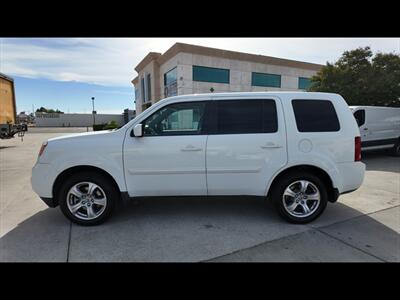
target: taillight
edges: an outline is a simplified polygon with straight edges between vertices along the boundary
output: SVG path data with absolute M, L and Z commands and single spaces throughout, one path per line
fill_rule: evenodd
M 361 161 L 361 137 L 355 137 L 355 161 Z
M 39 151 L 39 156 L 38 154 L 39 158 L 43 153 L 47 145 L 47 142 L 44 142 L 41 146 L 41 147 Z

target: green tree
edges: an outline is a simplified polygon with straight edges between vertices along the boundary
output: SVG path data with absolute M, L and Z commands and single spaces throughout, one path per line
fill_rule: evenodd
M 47 112 L 47 109 L 43 107 L 41 107 L 37 109 L 36 112 Z
M 56 110 L 52 109 L 47 109 L 44 107 L 40 107 L 40 108 L 35 111 L 38 112 L 53 113 L 58 113 L 62 114 L 65 113 L 57 109 Z
M 329 63 L 320 70 L 316 75 L 311 78 L 311 84 L 307 91 L 314 91 L 338 93 L 344 97 L 349 105 L 359 105 L 392 106 L 400 107 L 400 56 L 392 53 L 377 53 L 374 57 L 370 47 L 365 47 L 349 51 L 345 51 L 339 60 L 333 64 Z

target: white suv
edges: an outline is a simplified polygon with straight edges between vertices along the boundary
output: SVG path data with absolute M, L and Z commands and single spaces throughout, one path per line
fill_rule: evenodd
M 122 198 L 149 196 L 232 196 L 248 195 L 266 197 L 274 202 L 280 215 L 292 223 L 306 223 L 312 221 L 322 213 L 328 202 L 335 202 L 340 194 L 356 190 L 362 183 L 366 166 L 361 161 L 360 133 L 355 119 L 343 98 L 338 94 L 294 92 L 257 92 L 186 95 L 169 98 L 159 101 L 120 129 L 71 135 L 50 139 L 42 145 L 37 162 L 32 171 L 32 187 L 49 207 L 60 206 L 63 213 L 73 222 L 84 225 L 100 224 L 111 214 L 116 203 Z

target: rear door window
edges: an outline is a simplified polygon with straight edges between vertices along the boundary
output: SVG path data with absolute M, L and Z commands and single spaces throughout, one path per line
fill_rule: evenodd
M 340 130 L 340 126 L 338 118 L 334 107 L 331 101 L 325 100 L 292 100 L 292 106 L 294 111 L 298 132 L 334 132 Z
M 274 100 L 257 100 L 250 99 L 246 100 L 222 100 L 216 101 L 217 109 L 217 115 L 216 134 L 237 134 L 260 133 L 271 133 L 276 132 L 278 127 L 277 118 L 276 105 Z

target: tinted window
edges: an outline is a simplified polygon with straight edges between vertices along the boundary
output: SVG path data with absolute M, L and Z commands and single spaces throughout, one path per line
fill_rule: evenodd
M 171 84 L 176 82 L 177 80 L 177 69 L 176 67 L 171 70 L 165 73 L 164 76 L 164 85 L 167 86 Z
M 363 125 L 364 125 L 365 121 L 365 110 L 357 110 L 354 114 L 354 116 L 357 122 L 359 127 Z
M 258 73 L 253 72 L 252 75 L 252 86 L 271 87 L 281 87 L 281 76 L 279 75 L 274 74 Z
M 203 125 L 205 106 L 205 102 L 191 102 L 189 103 L 178 103 L 169 105 L 158 110 L 143 122 L 144 134 L 146 136 L 175 135 L 186 135 L 201 134 Z
M 145 96 L 145 85 L 144 78 L 141 78 L 141 96 L 142 102 L 145 102 L 146 101 Z
M 269 133 L 277 131 L 277 117 L 275 101 L 271 100 L 222 100 L 217 102 L 217 134 L 233 134 L 256 133 Z
M 336 112 L 333 105 L 330 101 L 318 100 L 292 100 L 292 104 L 296 120 L 298 131 L 303 132 L 323 132 L 336 131 L 340 130 L 340 127 Z
M 151 75 L 149 74 L 147 74 L 147 100 L 149 100 L 150 102 L 151 98 Z
M 177 69 L 176 67 L 164 74 L 164 93 L 165 97 L 176 96 L 177 94 Z
M 299 89 L 303 89 L 305 90 L 310 86 L 311 82 L 309 78 L 299 77 L 298 83 L 298 87 Z
M 212 68 L 208 67 L 197 66 L 193 66 L 193 81 L 211 82 L 220 83 L 227 83 L 231 82 L 229 81 L 230 71 L 227 69 Z

